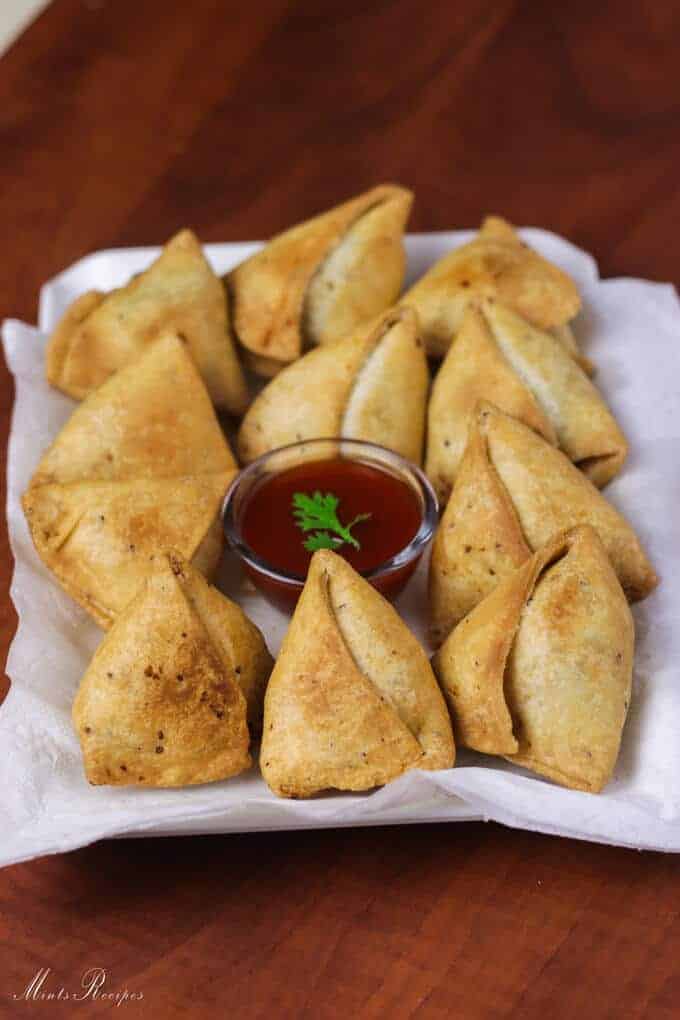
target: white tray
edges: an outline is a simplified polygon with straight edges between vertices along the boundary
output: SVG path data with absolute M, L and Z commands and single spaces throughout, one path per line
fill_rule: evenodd
M 638 635 L 633 700 L 614 779 L 600 797 L 563 789 L 497 759 L 460 751 L 456 768 L 438 773 L 411 772 L 383 789 L 367 794 L 335 794 L 308 801 L 279 800 L 269 792 L 256 769 L 231 781 L 181 790 L 91 788 L 84 778 L 77 741 L 70 722 L 70 705 L 80 678 L 102 635 L 88 617 L 62 592 L 35 553 L 20 507 L 20 497 L 42 452 L 72 410 L 73 403 L 45 385 L 43 365 L 44 340 L 69 302 L 85 289 L 115 287 L 149 264 L 159 248 L 103 251 L 84 258 L 45 285 L 40 296 L 39 331 L 10 320 L 2 327 L 6 356 L 16 380 L 16 400 L 9 446 L 7 518 L 16 564 L 11 593 L 21 620 L 6 665 L 13 686 L 0 712 L 0 745 L 5 763 L 0 776 L 0 864 L 70 849 L 108 836 L 246 831 L 488 819 L 518 827 L 640 848 L 680 851 L 680 592 L 678 507 L 680 503 L 677 346 L 680 329 L 680 305 L 671 286 L 632 280 L 600 281 L 594 259 L 551 233 L 530 229 L 522 232 L 526 240 L 573 275 L 583 295 L 585 308 L 576 327 L 580 340 L 598 367 L 597 379 L 631 441 L 632 453 L 622 476 L 608 487 L 607 496 L 626 513 L 640 533 L 664 581 L 656 593 L 634 609 Z M 277 651 L 288 619 L 268 606 L 242 578 L 232 556 L 225 557 L 219 585 L 239 601 L 264 632 L 273 653 Z M 473 236 L 463 231 L 408 236 L 409 279 L 415 278 L 440 255 Z M 398 602 L 398 609 L 421 639 L 425 640 L 425 563 Z M 208 245 L 206 251 L 217 272 L 224 272 L 258 247 L 254 243 Z

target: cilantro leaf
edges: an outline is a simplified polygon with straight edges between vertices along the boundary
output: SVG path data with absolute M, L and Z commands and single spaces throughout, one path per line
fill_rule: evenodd
M 370 513 L 359 514 L 347 525 L 342 524 L 337 515 L 340 499 L 332 493 L 323 494 L 318 490 L 310 495 L 302 492 L 294 493 L 292 501 L 292 511 L 298 527 L 304 532 L 315 532 L 303 541 L 304 548 L 311 552 L 321 548 L 335 549 L 346 543 L 357 549 L 361 548 L 360 543 L 351 533 L 351 529 L 357 524 L 372 517 Z
M 341 538 L 335 538 L 324 531 L 318 531 L 306 538 L 303 543 L 304 548 L 309 552 L 313 552 L 319 549 L 336 549 L 342 542 Z

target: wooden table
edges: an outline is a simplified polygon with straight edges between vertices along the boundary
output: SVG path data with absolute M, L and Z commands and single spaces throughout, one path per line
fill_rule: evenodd
M 485 0 L 368 2 L 261 0 L 246 5 L 216 0 L 57 0 L 0 62 L 0 314 L 35 321 L 39 283 L 87 251 L 108 246 L 161 242 L 182 225 L 192 225 L 206 242 L 262 237 L 385 178 L 404 182 L 418 193 L 411 229 L 473 227 L 488 210 L 563 233 L 597 255 L 603 273 L 674 279 L 680 260 L 680 59 L 677 52 L 680 3 L 519 3 Z M 99 1016 L 112 1002 L 30 1003 L 13 1002 L 40 968 L 52 968 L 44 987 L 75 991 L 87 967 L 106 968 L 108 989 L 144 995 L 121 1006 L 120 1016 L 278 1018 L 575 1018 L 677 1018 L 680 1014 L 680 880 L 676 858 L 589 845 L 480 824 L 112 842 L 0 872 L 0 1016 Z M 6 647 L 16 620 L 7 595 L 12 559 L 2 534 L 0 630 Z M 8 428 L 13 386 L 3 366 L 0 395 L 3 429 Z

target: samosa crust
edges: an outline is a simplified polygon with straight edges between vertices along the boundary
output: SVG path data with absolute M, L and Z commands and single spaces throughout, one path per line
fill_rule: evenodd
M 197 568 L 209 574 L 217 567 L 224 541 L 219 516 L 224 493 L 237 469 L 200 376 L 182 341 L 167 334 L 148 347 L 135 362 L 118 372 L 80 404 L 41 460 L 22 501 L 36 550 L 67 593 L 88 610 L 105 629 L 130 600 L 159 554 L 171 551 L 193 561 Z
M 83 678 L 74 703 L 73 719 L 81 744 L 87 779 L 94 784 L 170 787 L 209 782 L 234 776 L 250 766 L 248 719 L 256 722 L 261 716 L 263 691 L 272 662 L 261 635 L 239 608 L 211 586 L 188 563 L 175 556 L 162 556 L 101 644 Z
M 530 427 L 553 445 L 557 445 L 598 487 L 607 484 L 621 469 L 627 454 L 626 440 L 599 392 L 580 367 L 554 336 L 533 326 L 498 301 L 487 300 L 467 309 L 461 326 L 434 381 L 428 412 L 428 433 L 426 471 L 443 503 L 448 498 L 465 448 L 468 419 L 479 400 L 486 400 Z
M 262 773 L 269 786 L 280 796 L 306 797 L 325 789 L 364 790 L 389 782 L 411 767 L 433 769 L 451 767 L 454 759 L 454 747 L 446 707 L 424 652 L 390 605 L 338 555 L 324 549 L 314 554 L 304 589 L 267 688 L 261 758 Z
M 21 501 L 37 551 L 65 591 L 91 614 L 100 626 L 106 630 L 135 594 L 142 580 L 162 552 L 172 552 L 189 560 L 198 555 L 201 568 L 210 575 L 216 568 L 222 549 L 222 537 L 219 530 L 219 516 L 224 494 L 234 471 L 167 479 L 144 479 L 119 482 L 77 482 L 64 485 L 50 484 L 29 488 Z
M 425 469 L 442 506 L 446 504 L 467 443 L 468 421 L 480 399 L 485 399 L 526 423 L 554 446 L 558 442 L 550 420 L 530 390 L 513 370 L 496 343 L 482 312 L 478 307 L 471 305 L 464 314 L 462 325 L 434 379 L 428 409 L 427 444 Z
M 545 545 L 556 534 L 581 524 L 592 524 L 601 539 L 629 601 L 644 599 L 659 581 L 632 527 L 568 458 L 520 422 L 483 402 L 470 420 L 468 442 L 454 487 L 436 534 L 430 568 L 430 591 L 433 626 L 440 639 L 507 575 L 522 562 L 522 541 L 528 555 Z
M 598 793 L 608 781 L 615 765 L 630 698 L 634 636 L 632 614 L 597 533 L 587 524 L 555 537 L 503 582 L 457 626 L 432 661 L 451 709 L 457 741 L 487 754 L 498 754 L 569 787 Z
M 461 326 L 464 314 L 470 303 L 485 298 L 497 298 L 530 322 L 542 329 L 560 329 L 576 315 L 580 308 L 580 297 L 574 284 L 567 274 L 529 248 L 519 237 L 511 225 L 498 217 L 487 217 L 475 239 L 443 257 L 405 293 L 402 300 L 415 308 L 419 315 L 428 352 L 433 357 L 443 357 Z M 570 347 L 576 346 L 571 336 Z
M 314 349 L 285 369 L 262 390 L 245 416 L 238 434 L 237 448 L 241 462 L 248 463 L 270 450 L 292 443 L 320 437 L 337 437 L 366 440 L 385 446 L 416 462 L 421 461 L 429 374 L 415 315 L 410 309 L 382 313 L 377 321 L 348 338 Z
M 471 432 L 456 484 L 447 504 L 434 537 L 430 562 L 428 585 L 432 640 L 437 646 L 446 638 L 451 628 L 496 587 L 500 579 L 514 572 L 532 553 L 525 538 L 510 497 L 490 462 L 484 437 L 475 426 Z
M 183 341 L 176 334 L 168 333 L 161 336 L 134 361 L 111 377 L 77 407 L 43 456 L 30 482 L 32 487 L 55 482 L 63 484 L 86 480 L 110 481 L 181 476 L 235 470 L 236 463 L 217 419 L 205 386 Z
M 125 286 L 104 294 L 94 291 L 81 296 L 68 308 L 53 334 L 47 348 L 47 378 L 51 384 L 75 399 L 82 399 L 114 373 L 138 357 L 147 346 L 164 333 L 172 332 L 184 338 L 214 403 L 233 414 L 243 414 L 249 402 L 249 395 L 230 331 L 226 296 L 221 281 L 214 273 L 203 253 L 199 241 L 191 231 L 183 230 L 168 241 L 161 254 L 147 270 L 135 277 Z
M 246 353 L 246 359 L 252 369 L 269 377 L 300 356 L 305 347 L 340 340 L 395 302 L 402 285 L 405 266 L 402 236 L 413 198 L 412 193 L 395 185 L 381 185 L 274 237 L 262 249 L 231 271 L 225 279 L 232 306 L 236 334 Z

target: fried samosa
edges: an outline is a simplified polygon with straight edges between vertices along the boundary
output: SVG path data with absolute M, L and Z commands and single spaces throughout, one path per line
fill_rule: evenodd
M 230 330 L 226 297 L 223 286 L 203 254 L 199 241 L 191 231 L 183 230 L 168 242 L 160 255 L 147 270 L 135 277 L 125 286 L 107 294 L 93 291 L 82 296 L 70 306 L 50 339 L 47 350 L 47 378 L 51 384 L 75 399 L 82 399 L 111 375 L 137 357 L 149 343 L 165 332 L 174 332 L 185 340 L 215 405 L 235 415 L 243 414 L 248 404 L 249 395 Z
M 162 552 L 177 552 L 208 574 L 215 569 L 224 545 L 219 513 L 226 488 L 237 469 L 205 387 L 181 339 L 168 334 L 149 346 L 138 359 L 114 375 L 78 406 L 41 461 L 24 496 L 23 505 L 36 549 L 68 594 L 90 612 L 99 624 L 106 629 L 139 588 L 142 579 Z
M 498 584 L 555 534 L 580 524 L 591 524 L 597 531 L 630 602 L 645 598 L 659 581 L 632 527 L 570 460 L 524 424 L 483 402 L 470 419 L 468 441 L 452 493 L 434 539 L 429 578 L 433 639 L 438 642 Z
M 410 308 L 384 313 L 370 328 L 361 330 L 353 336 L 315 349 L 287 367 L 262 390 L 243 419 L 238 435 L 237 448 L 240 461 L 248 463 L 267 451 L 287 444 L 318 437 L 336 437 L 368 440 L 390 448 L 417 463 L 421 462 L 429 375 L 415 314 Z
M 159 555 L 155 570 L 143 581 L 141 589 L 118 617 L 95 654 L 81 682 L 73 707 L 73 718 L 82 749 L 86 775 L 91 784 L 174 787 L 215 781 L 233 776 L 250 766 L 250 729 L 260 730 L 264 689 L 273 663 L 260 632 L 238 606 L 209 585 L 190 564 L 175 556 Z
M 413 200 L 412 192 L 394 185 L 380 185 L 271 239 L 264 248 L 232 270 L 225 279 L 230 298 L 236 335 L 245 350 L 246 362 L 259 374 L 270 377 L 300 356 L 306 347 L 342 339 L 394 303 L 401 289 L 405 268 L 403 233 Z
M 413 306 L 419 315 L 428 354 L 439 358 L 443 357 L 461 326 L 464 314 L 470 303 L 489 297 L 497 298 L 539 329 L 553 330 L 572 355 L 581 358 L 568 324 L 580 309 L 580 298 L 574 283 L 567 274 L 529 248 L 519 237 L 511 225 L 498 217 L 487 217 L 474 240 L 454 250 L 442 258 L 405 293 L 403 302 Z M 583 358 L 586 369 L 590 364 Z
M 568 787 L 598 793 L 610 779 L 617 757 L 630 698 L 634 639 L 633 618 L 619 582 L 596 531 L 587 524 L 557 536 L 502 582 L 455 628 L 432 661 L 453 715 L 456 741 L 486 754 L 497 754 Z
M 364 790 L 390 782 L 409 768 L 440 769 L 453 766 L 454 745 L 446 706 L 424 651 L 390 604 L 341 557 L 326 549 L 314 554 L 307 579 L 267 689 L 260 764 L 265 781 L 276 794 L 287 797 L 307 797 L 325 789 Z
M 466 309 L 461 326 L 434 381 L 428 409 L 428 430 L 426 471 L 442 504 L 448 499 L 466 443 L 468 419 L 479 400 L 487 400 L 532 428 L 548 442 L 559 447 L 598 486 L 604 486 L 618 473 L 627 455 L 626 440 L 599 392 L 579 366 L 554 336 L 533 326 L 499 302 L 489 299 Z

